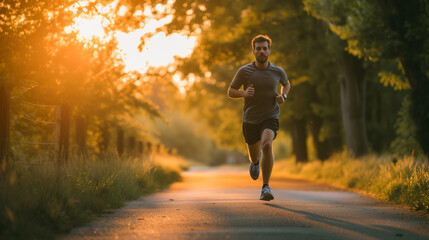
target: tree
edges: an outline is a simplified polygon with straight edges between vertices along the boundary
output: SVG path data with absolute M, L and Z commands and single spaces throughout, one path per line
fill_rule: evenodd
M 399 61 L 398 70 L 403 71 L 411 87 L 411 115 L 417 126 L 417 138 L 425 154 L 429 153 L 429 108 L 428 101 L 429 79 L 427 70 L 429 65 L 428 57 L 429 39 L 429 1 L 414 0 L 410 1 L 348 1 L 338 0 L 334 1 L 316 0 L 304 0 L 306 7 L 314 16 L 322 19 L 328 23 L 332 31 L 347 42 L 347 48 L 348 52 L 359 58 L 374 62 Z
M 346 52 L 340 41 L 338 52 L 338 63 L 342 78 L 340 90 L 342 116 L 347 148 L 353 156 L 358 157 L 368 154 L 368 145 L 366 129 L 365 107 L 366 97 L 366 80 L 362 60 Z
M 102 124 L 113 128 L 112 124 L 125 115 L 136 115 L 140 110 L 154 117 L 159 117 L 160 113 L 156 106 L 143 95 L 142 76 L 134 73 L 125 73 L 124 64 L 117 54 L 117 43 L 114 32 L 120 29 L 131 29 L 141 17 L 132 18 L 132 12 L 122 15 L 117 13 L 122 5 L 129 2 L 125 1 L 118 1 L 108 12 L 98 11 L 102 6 L 113 1 L 95 1 L 81 2 L 74 0 L 55 1 L 45 0 L 36 1 L 5 1 L 0 5 L 1 11 L 0 26 L 2 30 L 0 36 L 0 69 L 1 83 L 6 85 L 12 92 L 14 112 L 14 117 L 17 123 L 22 113 L 19 106 L 24 101 L 42 104 L 58 105 L 65 102 L 72 106 L 72 111 L 77 115 L 84 115 L 92 123 L 88 127 L 91 136 L 98 132 Z M 96 15 L 104 18 L 109 25 L 105 26 L 106 40 L 95 37 L 86 40 L 79 39 L 77 30 L 73 30 L 74 19 L 90 17 Z M 11 132 L 18 135 L 22 131 L 28 131 L 19 125 Z

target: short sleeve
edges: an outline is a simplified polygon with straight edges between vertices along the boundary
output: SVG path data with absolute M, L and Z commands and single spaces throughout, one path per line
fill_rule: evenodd
M 230 85 L 230 87 L 236 89 L 240 89 L 240 87 L 244 84 L 245 78 L 245 72 L 243 68 L 240 68 L 237 72 L 232 81 Z
M 279 67 L 281 75 L 280 83 L 281 85 L 285 85 L 287 83 L 288 79 L 288 78 L 283 68 Z

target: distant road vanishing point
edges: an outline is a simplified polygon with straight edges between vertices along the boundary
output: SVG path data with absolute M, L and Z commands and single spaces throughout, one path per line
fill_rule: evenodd
M 261 180 L 253 181 L 245 170 L 223 168 L 195 168 L 184 173 L 184 181 L 174 184 L 167 190 L 129 202 L 122 208 L 102 216 L 98 219 L 82 227 L 74 229 L 71 233 L 57 237 L 63 240 L 86 239 L 90 240 L 121 239 L 148 239 L 152 240 L 197 239 L 219 240 L 226 239 L 252 240 L 301 239 L 384 239 L 388 240 L 395 239 L 429 239 L 429 218 L 411 212 L 404 208 L 380 202 L 371 198 L 355 193 L 339 190 L 328 186 L 300 180 L 273 177 L 271 185 L 275 200 L 268 202 L 258 200 L 262 183 Z

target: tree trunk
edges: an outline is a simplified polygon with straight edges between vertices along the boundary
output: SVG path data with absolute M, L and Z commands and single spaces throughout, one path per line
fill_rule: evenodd
M 344 48 L 345 42 L 341 40 L 339 47 L 338 62 L 340 71 L 342 78 L 340 89 L 341 104 L 343 125 L 344 125 L 345 136 L 348 153 L 355 157 L 359 157 L 368 153 L 368 144 L 365 119 L 365 102 L 366 82 L 364 76 L 364 71 L 362 61 L 356 57 L 348 53 Z
M 313 142 L 314 147 L 316 152 L 316 155 L 319 160 L 323 161 L 330 157 L 334 150 L 334 139 L 324 139 L 322 142 L 320 139 L 320 131 L 322 127 L 323 121 L 323 119 L 319 117 L 315 116 L 313 116 L 311 123 L 311 131 Z
M 100 131 L 101 135 L 100 136 L 98 145 L 99 151 L 100 156 L 104 156 L 109 146 L 110 140 L 110 134 L 109 129 L 110 131 L 109 124 L 105 122 L 100 126 Z
M 5 173 L 9 167 L 8 152 L 9 148 L 10 122 L 10 96 L 8 91 L 4 85 L 0 89 L 0 167 L 1 173 Z
M 290 122 L 293 149 L 296 156 L 296 161 L 299 162 L 308 162 L 307 146 L 306 144 L 307 134 L 305 124 L 306 126 L 306 121 L 302 119 L 300 120 L 299 120 L 292 118 Z

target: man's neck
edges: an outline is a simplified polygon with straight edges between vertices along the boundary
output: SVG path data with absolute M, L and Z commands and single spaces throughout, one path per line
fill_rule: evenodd
M 255 61 L 255 64 L 256 68 L 263 70 L 267 68 L 269 64 L 269 62 L 267 61 L 263 63 L 259 63 L 258 61 Z

